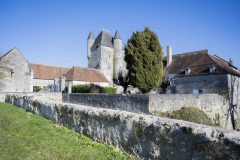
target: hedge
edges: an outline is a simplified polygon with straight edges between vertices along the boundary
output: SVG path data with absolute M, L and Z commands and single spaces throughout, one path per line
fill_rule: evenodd
M 115 94 L 116 92 L 116 88 L 108 87 L 103 87 L 90 83 L 92 84 L 77 85 L 73 85 L 72 88 L 72 93 L 102 93 Z M 67 88 L 69 87 L 65 87 L 66 92 L 67 94 Z

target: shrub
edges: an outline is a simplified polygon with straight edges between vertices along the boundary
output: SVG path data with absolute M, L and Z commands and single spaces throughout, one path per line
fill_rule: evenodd
M 72 86 L 72 93 L 90 93 L 91 84 L 86 84 L 82 85 L 76 85 Z
M 103 87 L 93 84 L 85 84 L 83 85 L 76 85 L 72 86 L 72 93 L 107 93 L 114 94 L 116 93 L 116 89 L 111 87 Z
M 116 92 L 116 88 L 108 87 L 102 87 L 102 93 L 104 93 L 115 94 Z
M 38 92 L 44 88 L 38 87 L 36 87 L 35 90 L 35 92 Z

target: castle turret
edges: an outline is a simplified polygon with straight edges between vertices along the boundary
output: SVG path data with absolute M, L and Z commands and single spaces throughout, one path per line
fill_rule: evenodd
M 122 40 L 118 31 L 119 30 L 117 30 L 114 37 L 113 41 L 114 47 L 114 74 L 113 76 L 115 77 L 119 75 L 117 74 L 121 71 L 123 71 L 123 57 L 124 59 L 123 55 L 122 44 Z
M 93 35 L 92 30 L 91 30 L 88 37 L 88 60 L 91 56 L 91 49 L 90 49 L 92 46 L 95 40 Z

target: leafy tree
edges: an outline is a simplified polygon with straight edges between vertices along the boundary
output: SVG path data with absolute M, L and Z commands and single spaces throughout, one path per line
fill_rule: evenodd
M 120 70 L 117 77 L 113 79 L 113 82 L 118 85 L 122 86 L 124 88 L 124 92 L 126 95 L 128 85 L 130 84 L 128 73 L 125 73 L 125 74 L 121 71 L 123 70 Z
M 127 46 L 125 43 L 125 56 L 124 60 L 126 61 L 129 74 L 128 74 L 130 82 L 134 87 L 138 87 L 142 93 L 148 93 L 151 89 L 155 89 L 162 83 L 163 69 L 163 65 L 162 61 L 163 53 L 162 48 L 158 39 L 157 35 L 147 27 L 145 27 L 145 30 L 140 32 L 138 31 L 132 35 L 130 39 L 128 39 Z

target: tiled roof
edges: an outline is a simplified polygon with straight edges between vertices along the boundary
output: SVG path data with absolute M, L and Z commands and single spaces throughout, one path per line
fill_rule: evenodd
M 212 60 L 216 62 L 219 66 L 230 74 L 235 75 L 240 77 L 240 72 L 238 71 L 237 70 L 235 66 L 233 66 L 227 62 L 222 60 L 221 58 L 214 56 L 213 56 L 209 54 L 209 55 L 212 59 Z
M 167 57 L 163 57 L 164 69 L 164 75 L 171 74 L 176 74 L 180 72 L 189 66 L 194 62 L 196 61 L 207 52 L 209 51 L 205 50 L 200 50 L 198 51 L 190 52 L 181 54 L 173 55 L 172 57 L 172 61 L 170 66 L 168 67 L 166 67 L 167 59 Z
M 180 72 L 177 76 L 178 77 L 183 76 L 196 76 L 201 75 L 226 74 L 231 74 L 236 76 L 240 76 L 240 73 L 226 61 L 216 56 L 213 56 L 207 53 L 205 53 L 196 61 L 191 61 L 193 62 L 192 64 L 188 66 L 191 70 L 190 74 L 186 75 L 185 75 L 185 71 Z M 210 73 L 209 68 L 212 64 L 213 65 L 216 67 L 214 72 L 212 73 Z
M 29 68 L 34 70 L 33 78 L 36 79 L 43 79 L 52 80 L 57 77 L 61 77 L 64 74 L 68 72 L 71 68 L 66 67 L 62 67 L 56 66 L 47 65 L 32 63 L 27 63 L 29 64 Z
M 95 47 L 101 45 L 113 48 L 113 46 L 112 39 L 113 39 L 111 35 L 108 31 L 103 29 L 100 33 L 95 40 L 95 41 L 92 47 Z
M 95 82 L 104 82 L 109 83 L 108 81 L 101 71 L 97 69 L 92 69 L 90 68 L 80 67 L 75 66 L 71 68 L 65 75 L 67 81 L 78 81 Z

